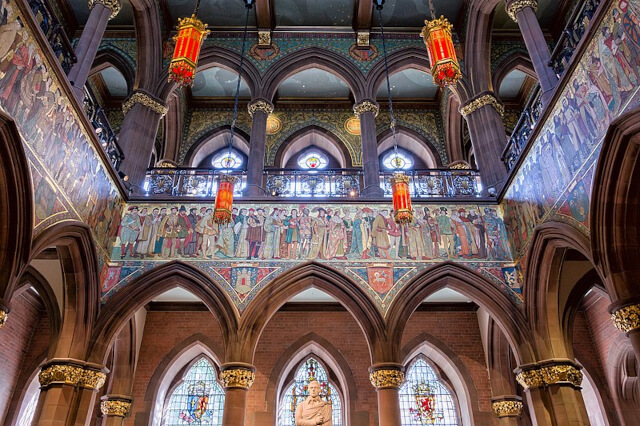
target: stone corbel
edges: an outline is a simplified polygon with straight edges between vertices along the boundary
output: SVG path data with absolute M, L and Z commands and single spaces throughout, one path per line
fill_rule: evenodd
M 271 47 L 272 45 L 272 31 L 269 29 L 259 29 L 258 32 L 258 45 L 257 43 L 258 48 L 266 49 Z
M 630 303 L 626 303 L 618 306 L 614 305 L 610 307 L 611 318 L 616 328 L 625 333 L 629 333 L 635 331 L 640 330 L 640 303 Z
M 274 109 L 273 105 L 265 100 L 261 99 L 257 99 L 249 103 L 248 108 L 248 112 L 251 117 L 253 117 L 254 113 L 259 111 L 269 115 L 273 113 Z
M 371 112 L 376 118 L 379 112 L 379 108 L 378 104 L 370 100 L 366 100 L 354 105 L 353 109 L 354 113 L 357 117 L 367 112 Z
M 357 30 L 356 33 L 356 48 L 361 49 L 368 49 L 370 46 L 370 31 L 368 30 Z

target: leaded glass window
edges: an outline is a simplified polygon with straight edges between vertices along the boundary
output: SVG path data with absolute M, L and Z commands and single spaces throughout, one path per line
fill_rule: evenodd
M 204 356 L 194 364 L 183 377 L 183 381 L 175 388 L 170 397 L 163 413 L 162 426 L 182 426 L 186 425 L 215 426 L 222 425 L 222 421 L 224 401 L 224 392 L 216 377 L 216 372 L 213 366 Z
M 321 169 L 325 168 L 328 164 L 328 159 L 324 155 L 317 151 L 310 151 L 299 158 L 298 162 L 298 166 L 304 169 Z
M 38 375 L 36 374 L 26 391 L 24 399 L 20 408 L 20 414 L 17 422 L 17 426 L 30 426 L 33 422 L 34 417 L 40 393 Z
M 383 158 L 383 164 L 385 168 L 392 170 L 403 170 L 410 169 L 413 165 L 413 160 L 410 155 L 403 151 L 398 150 L 398 151 L 393 150 L 387 154 Z
M 237 169 L 241 167 L 243 163 L 243 157 L 234 150 L 225 150 L 212 158 L 212 166 L 217 169 Z
M 421 426 L 425 425 L 448 426 L 458 426 L 459 422 L 454 400 L 450 392 L 439 379 L 434 370 L 424 359 L 419 358 L 407 369 L 406 380 L 400 389 L 399 395 L 402 419 L 402 426 Z
M 344 426 L 341 397 L 334 384 L 329 379 L 325 369 L 315 358 L 310 358 L 302 364 L 301 364 L 295 374 L 293 382 L 289 385 L 281 398 L 278 415 L 278 426 L 295 426 L 295 411 L 298 404 L 306 399 L 308 395 L 308 385 L 311 381 L 315 380 L 319 382 L 321 387 L 320 396 L 325 401 L 331 402 L 332 406 L 332 420 L 333 426 Z

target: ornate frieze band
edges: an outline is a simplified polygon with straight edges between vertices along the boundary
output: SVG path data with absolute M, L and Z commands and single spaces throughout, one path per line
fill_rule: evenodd
M 493 94 L 489 93 L 485 93 L 463 106 L 460 110 L 461 114 L 465 117 L 481 108 L 486 106 L 490 106 L 494 108 L 502 117 L 505 111 L 503 105 Z
M 519 384 L 525 389 L 534 388 L 538 388 L 558 384 L 569 384 L 579 388 L 583 379 L 583 375 L 578 368 L 570 364 L 554 364 L 536 368 L 524 370 L 517 374 L 516 379 Z
M 110 20 L 115 18 L 121 9 L 121 5 L 120 0 L 89 0 L 88 4 L 90 11 L 97 4 L 102 4 L 106 8 L 111 10 Z
M 371 383 L 376 389 L 393 388 L 399 388 L 403 384 L 405 380 L 405 376 L 403 371 L 395 369 L 379 369 L 371 372 L 369 376 Z
M 121 398 L 112 398 L 107 396 L 102 399 L 100 406 L 100 409 L 103 415 L 107 416 L 122 417 L 126 417 L 131 409 L 132 403 L 130 399 L 129 400 Z
M 265 113 L 267 116 L 273 113 L 274 109 L 272 105 L 266 101 L 262 100 L 256 100 L 248 105 L 248 112 L 251 117 L 253 117 L 254 113 L 258 111 Z
M 369 101 L 364 101 L 360 103 L 355 105 L 354 105 L 353 109 L 354 113 L 357 117 L 367 112 L 372 112 L 376 118 L 379 112 L 379 108 L 377 104 L 373 102 Z
M 224 388 L 238 388 L 249 389 L 252 385 L 255 379 L 255 373 L 249 369 L 243 368 L 232 368 L 223 370 L 220 377 L 223 384 Z
M 507 13 L 514 22 L 517 22 L 517 14 L 522 10 L 528 7 L 532 8 L 534 12 L 537 12 L 538 5 L 537 0 L 513 0 L 506 5 L 506 9 Z
M 168 108 L 150 96 L 142 92 L 135 92 L 123 103 L 122 109 L 125 116 L 129 111 L 136 104 L 140 104 L 150 109 L 154 112 L 163 116 L 167 114 Z
M 39 380 L 41 387 L 46 387 L 55 384 L 63 384 L 82 387 L 88 389 L 99 390 L 104 385 L 106 378 L 106 374 L 101 371 L 80 366 L 68 364 L 51 364 L 44 367 L 39 374 Z
M 0 310 L 0 328 L 2 328 L 5 324 L 8 318 L 8 314 L 6 311 L 2 310 Z
M 504 417 L 516 417 L 522 414 L 523 407 L 523 403 L 518 400 L 504 400 L 500 401 L 496 401 L 492 403 L 492 409 L 498 418 Z
M 613 320 L 615 327 L 623 332 L 627 333 L 636 330 L 640 330 L 640 304 L 635 304 L 631 305 L 628 305 L 614 311 L 611 315 L 611 319 Z

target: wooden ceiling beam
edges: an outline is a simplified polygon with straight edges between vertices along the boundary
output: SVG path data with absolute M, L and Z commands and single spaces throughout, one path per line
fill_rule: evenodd
M 274 0 L 256 0 L 256 20 L 257 26 L 259 30 L 272 30 L 275 26 L 275 17 Z
M 362 30 L 366 30 L 370 31 L 372 26 L 373 2 L 372 0 L 355 0 L 354 8 L 353 27 L 355 31 Z

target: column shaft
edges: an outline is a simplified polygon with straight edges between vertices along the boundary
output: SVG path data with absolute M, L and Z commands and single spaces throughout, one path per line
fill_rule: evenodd
M 268 112 L 257 110 L 252 114 L 252 123 L 250 143 L 250 148 L 247 166 L 247 185 L 246 194 L 250 196 L 259 196 L 265 194 L 263 183 L 263 176 L 265 160 L 266 138 Z
M 377 149 L 377 143 L 375 117 L 374 111 L 366 111 L 360 114 L 361 137 L 362 151 L 362 160 L 364 175 L 364 187 L 361 194 L 370 197 L 380 197 L 384 194 L 380 186 L 380 171 L 378 154 Z
M 399 388 L 378 388 L 377 393 L 379 424 L 381 426 L 401 426 L 401 416 L 399 400 Z
M 71 385 L 60 385 L 50 387 L 46 389 L 42 389 L 39 397 L 37 409 L 33 420 L 33 424 L 39 426 L 66 426 L 71 409 L 70 402 L 74 399 L 75 387 Z
M 245 424 L 247 389 L 237 388 L 230 388 L 226 390 L 222 423 L 223 426 L 244 426 Z

